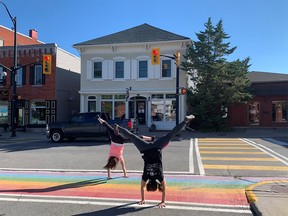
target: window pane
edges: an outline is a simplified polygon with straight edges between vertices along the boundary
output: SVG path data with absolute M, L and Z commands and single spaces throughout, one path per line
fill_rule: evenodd
M 148 76 L 148 65 L 147 61 L 139 61 L 139 78 L 147 78 Z
M 288 101 L 272 101 L 272 121 L 275 122 L 279 123 L 282 122 L 287 122 L 288 103 Z
M 42 66 L 40 65 L 36 65 L 35 68 L 35 74 L 34 78 L 35 76 L 34 83 L 36 85 L 42 85 Z
M 166 106 L 165 117 L 165 121 L 175 121 L 176 119 L 176 99 L 167 99 L 166 97 Z
M 96 112 L 96 101 L 88 101 L 88 112 Z
M 101 111 L 109 114 L 110 117 L 112 117 L 112 101 L 102 101 L 101 104 Z
M 156 99 L 156 97 L 154 97 L 153 99 L 152 97 L 151 104 L 151 115 L 152 121 L 164 121 L 164 108 L 165 110 L 164 104 L 164 100 L 159 98 L 160 99 Z M 153 98 L 153 95 L 152 96 Z
M 22 75 L 23 71 L 22 73 L 22 68 L 21 68 L 17 70 L 16 79 L 16 84 L 18 85 L 22 85 L 23 83 L 22 79 L 23 77 L 23 73 Z
M 171 77 L 171 60 L 162 60 L 162 77 Z
M 115 119 L 125 119 L 125 101 L 116 101 L 115 104 L 115 108 L 114 113 Z
M 125 99 L 125 95 L 114 95 L 114 98 L 117 99 Z
M 0 124 L 8 124 L 8 102 L 6 101 L 1 101 L 0 99 Z
M 45 112 L 46 110 L 45 101 L 35 101 L 31 103 L 31 110 L 30 123 L 33 124 L 45 124 Z
M 116 62 L 115 65 L 116 65 L 115 78 L 124 78 L 124 62 Z
M 102 62 L 94 62 L 94 78 L 102 78 Z
M 102 95 L 101 98 L 104 99 L 112 99 L 114 97 L 111 95 Z

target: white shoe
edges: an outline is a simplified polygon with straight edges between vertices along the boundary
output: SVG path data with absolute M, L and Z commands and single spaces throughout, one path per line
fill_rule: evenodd
M 195 116 L 191 114 L 191 115 L 185 117 L 185 121 L 189 121 L 195 118 Z

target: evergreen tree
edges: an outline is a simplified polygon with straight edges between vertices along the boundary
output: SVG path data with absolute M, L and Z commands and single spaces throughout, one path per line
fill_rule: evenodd
M 193 84 L 188 93 L 188 104 L 192 109 L 193 113 L 197 116 L 198 122 L 198 126 L 203 129 L 216 131 L 226 129 L 227 123 L 225 116 L 227 116 L 227 108 L 233 103 L 239 103 L 247 101 L 252 98 L 248 90 L 250 83 L 247 75 L 250 65 L 249 66 L 250 57 L 246 58 L 242 61 L 238 59 L 230 62 L 229 63 L 225 57 L 233 53 L 237 47 L 230 48 L 230 42 L 226 43 L 223 41 L 230 38 L 224 31 L 221 19 L 214 28 L 210 17 L 205 25 L 205 31 L 200 31 L 200 33 L 195 33 L 199 41 L 192 41 L 185 56 L 186 61 L 181 63 L 181 67 L 189 74 Z

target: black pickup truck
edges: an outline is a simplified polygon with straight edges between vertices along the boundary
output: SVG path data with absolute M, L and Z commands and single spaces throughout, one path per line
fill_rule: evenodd
M 113 126 L 115 123 L 130 130 L 131 132 L 136 133 L 138 130 L 138 125 L 136 121 L 132 121 L 132 119 L 118 119 L 112 120 L 107 113 L 99 112 L 89 112 L 85 113 L 81 113 L 72 115 L 68 122 L 56 122 L 46 125 L 46 130 L 47 138 L 54 142 L 62 142 L 64 138 L 72 141 L 79 137 L 106 137 L 109 139 L 107 131 L 105 127 L 101 125 L 97 119 L 98 115 L 108 123 Z

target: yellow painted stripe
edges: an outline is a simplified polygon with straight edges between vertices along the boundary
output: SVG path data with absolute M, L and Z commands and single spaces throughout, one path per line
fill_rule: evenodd
M 286 183 L 287 185 L 288 181 L 288 180 L 267 180 L 269 181 L 264 181 L 256 183 L 247 187 L 245 190 L 247 197 L 249 201 L 249 203 L 253 203 L 257 201 L 257 197 L 253 192 L 254 188 L 258 186 L 265 185 L 263 184 L 277 183 L 278 186 L 280 182 L 281 183 Z
M 200 151 L 201 154 L 266 154 L 263 152 L 241 152 L 225 151 Z
M 270 157 L 266 158 L 246 158 L 238 157 L 234 158 L 224 157 L 201 157 L 202 160 L 214 160 L 218 161 L 216 160 L 223 161 L 279 161 L 275 158 Z
M 229 147 L 225 147 L 213 146 L 215 147 L 207 146 L 199 146 L 199 149 L 257 149 L 254 147 L 236 147 L 230 146 L 232 147 L 227 146 Z
M 215 169 L 220 170 L 218 169 L 229 170 L 262 170 L 279 171 L 288 171 L 288 166 L 254 166 L 230 165 L 209 165 L 205 164 L 207 165 L 203 165 L 204 169 Z
M 199 144 L 198 142 L 198 146 L 250 146 L 252 145 L 244 144 L 244 143 L 242 144 L 238 143 L 240 144 L 229 144 L 231 143 L 223 144 L 217 144 L 213 143 L 207 144 Z

